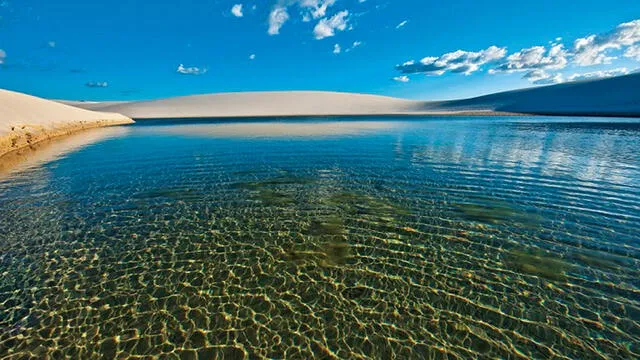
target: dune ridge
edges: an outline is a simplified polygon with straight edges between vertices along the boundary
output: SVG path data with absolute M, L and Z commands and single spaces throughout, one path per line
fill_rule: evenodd
M 596 116 L 627 116 L 640 117 L 640 72 L 629 75 L 599 80 L 591 80 L 502 92 L 473 98 L 447 101 L 429 101 L 409 100 L 383 96 L 349 93 L 309 91 L 254 92 L 224 93 L 186 96 L 155 100 L 123 102 L 97 102 L 63 101 L 63 103 L 86 109 L 120 113 L 135 119 L 273 117 L 313 116 L 418 115 L 505 115 L 522 114 Z
M 0 156 L 19 149 L 32 146 L 39 142 L 63 135 L 67 135 L 84 129 L 134 123 L 129 117 L 115 113 L 99 112 L 91 111 L 28 95 L 7 90 L 0 89 Z

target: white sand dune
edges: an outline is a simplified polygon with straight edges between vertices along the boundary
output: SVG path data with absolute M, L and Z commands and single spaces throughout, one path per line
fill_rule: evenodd
M 90 111 L 39 98 L 24 94 L 0 89 L 0 156 L 12 151 L 31 146 L 41 141 L 68 134 L 84 129 L 113 125 L 133 123 L 131 119 L 121 114 Z
M 640 74 L 636 74 L 601 80 L 577 82 L 498 93 L 469 99 L 446 101 L 418 101 L 371 95 L 329 92 L 305 91 L 227 93 L 187 96 L 148 101 L 124 102 L 63 102 L 86 109 L 121 113 L 135 119 L 257 117 L 368 115 L 503 115 L 517 113 L 556 115 L 633 116 L 640 116 Z
M 260 92 L 226 93 L 188 96 L 148 101 L 143 101 L 124 103 L 107 103 L 103 105 L 96 103 L 82 103 L 72 102 L 68 104 L 84 108 L 121 113 L 136 119 L 163 118 L 197 118 L 220 117 L 265 117 L 288 116 L 320 116 L 343 115 L 388 115 L 410 113 L 416 112 L 423 106 L 423 102 L 372 95 L 309 91 L 287 91 L 283 92 Z

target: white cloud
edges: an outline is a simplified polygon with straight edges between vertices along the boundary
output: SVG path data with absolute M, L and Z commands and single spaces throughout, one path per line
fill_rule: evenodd
M 50 41 L 47 43 L 47 47 L 48 46 L 51 48 L 55 48 L 56 46 L 56 42 L 54 41 Z
M 196 67 L 186 67 L 182 64 L 180 64 L 177 69 L 176 72 L 186 75 L 201 75 L 206 73 L 208 69 L 203 69 Z
M 6 52 L 4 50 L 0 49 L 0 64 L 3 64 L 4 62 L 5 57 L 6 59 Z
M 509 72 L 524 71 L 538 69 L 561 69 L 567 66 L 568 60 L 568 54 L 562 44 L 555 44 L 548 50 L 543 46 L 536 46 L 529 48 L 523 49 L 518 52 L 509 55 L 505 61 L 489 71 L 490 73 L 501 72 Z
M 640 45 L 635 45 L 637 46 L 631 46 L 625 50 L 624 56 L 625 57 L 637 60 L 635 61 L 640 61 Z
M 231 13 L 236 17 L 243 17 L 243 4 L 236 4 L 232 6 Z
M 269 16 L 269 22 L 268 35 L 277 35 L 284 24 L 289 19 L 289 15 L 286 8 L 281 6 L 274 7 Z
M 363 43 L 360 41 L 354 41 L 350 47 L 345 50 L 345 52 L 349 52 L 353 50 L 358 47 L 360 47 Z
M 84 85 L 91 88 L 103 88 L 108 87 L 108 82 L 89 82 Z
M 391 78 L 395 81 L 400 82 L 401 82 L 405 83 L 410 81 L 409 77 L 405 75 L 401 76 L 399 76 Z
M 296 4 L 300 10 L 302 21 L 308 22 L 314 19 L 322 18 L 326 16 L 328 8 L 335 4 L 336 0 L 278 0 L 276 4 L 272 9 L 269 16 L 269 28 L 268 33 L 271 35 L 277 35 L 282 26 L 290 19 L 288 8 Z
M 396 29 L 399 29 L 405 26 L 408 22 L 408 20 L 405 20 L 401 22 L 396 26 Z
M 250 60 L 254 60 L 256 59 L 256 55 L 254 54 L 250 54 L 249 57 Z
M 315 27 L 313 31 L 314 37 L 318 40 L 334 36 L 336 31 L 343 31 L 347 28 L 349 12 L 345 10 L 338 13 L 330 18 L 324 18 L 319 21 Z
M 341 52 L 341 46 L 338 44 L 336 44 L 334 45 L 333 54 L 340 54 Z
M 523 78 L 528 80 L 532 83 L 538 85 L 544 85 L 555 84 L 563 82 L 564 80 L 561 74 L 557 73 L 555 74 L 551 74 L 542 69 L 536 69 L 530 71 L 523 76 Z
M 574 62 L 581 66 L 585 66 L 601 64 L 608 64 L 617 58 L 609 53 L 613 50 L 618 50 L 624 47 L 634 45 L 640 42 L 640 19 L 629 22 L 620 24 L 613 30 L 604 34 L 592 35 L 575 40 L 573 50 L 574 54 Z
M 482 65 L 494 62 L 503 58 L 506 54 L 506 48 L 502 48 L 494 46 L 488 48 L 477 52 L 471 52 L 460 50 L 445 54 L 439 57 L 426 57 L 418 62 L 412 60 L 396 66 L 396 69 L 404 74 L 424 73 L 430 75 L 441 75 L 446 72 L 461 73 L 468 75 L 479 70 Z
M 629 74 L 628 68 L 623 67 L 614 69 L 582 73 L 575 73 L 565 78 L 560 73 L 551 74 L 542 69 L 531 70 L 522 77 L 534 84 L 539 85 L 555 84 L 559 83 L 584 80 L 592 80 L 617 76 Z
M 596 79 L 612 77 L 624 75 L 629 74 L 628 68 L 623 67 L 614 69 L 599 71 L 590 72 L 578 74 L 573 74 L 568 77 L 568 81 L 576 81 L 592 79 Z
M 311 15 L 313 19 L 321 18 L 325 16 L 328 8 L 329 7 L 335 4 L 336 0 L 299 0 L 299 6 L 304 9 L 304 8 L 309 9 Z

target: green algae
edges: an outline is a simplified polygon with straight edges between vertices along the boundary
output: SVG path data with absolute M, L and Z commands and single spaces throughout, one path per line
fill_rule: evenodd
M 252 198 L 259 201 L 264 204 L 270 206 L 286 206 L 291 205 L 295 203 L 295 198 L 290 194 L 275 190 L 271 189 L 260 189 Z
M 161 188 L 145 191 L 139 192 L 132 195 L 132 198 L 138 200 L 148 200 L 158 198 L 170 199 L 175 200 L 194 200 L 201 199 L 205 195 L 201 192 L 193 189 L 183 189 L 170 187 L 168 188 Z
M 571 264 L 563 259 L 543 250 L 527 250 L 513 249 L 507 253 L 506 264 L 517 271 L 556 281 L 566 281 L 566 272 L 571 268 Z
M 344 221 L 342 217 L 336 216 L 332 216 L 324 219 L 316 219 L 311 222 L 307 230 L 307 234 L 314 236 L 325 236 L 327 235 L 332 236 L 337 235 L 341 235 L 345 233 Z
M 507 202 L 493 199 L 480 199 L 482 203 L 454 203 L 452 206 L 455 212 L 462 218 L 471 221 L 489 224 L 511 223 L 520 227 L 532 229 L 536 229 L 542 219 L 540 215 L 524 212 L 517 209 Z
M 317 180 L 310 177 L 288 176 L 277 176 L 279 177 L 274 177 L 263 180 L 257 181 L 237 182 L 232 184 L 232 188 L 250 190 L 257 190 L 271 187 L 291 185 L 307 185 L 312 184 Z

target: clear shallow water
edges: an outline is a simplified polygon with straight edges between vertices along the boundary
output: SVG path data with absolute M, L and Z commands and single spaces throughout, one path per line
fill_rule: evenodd
M 629 120 L 512 117 L 508 118 L 428 118 L 423 121 L 364 121 L 240 124 L 136 125 L 92 136 L 94 143 L 69 145 L 73 152 L 55 155 L 0 179 L 0 357 L 102 358 L 152 355 L 169 358 L 392 358 L 637 358 L 640 352 L 640 123 Z

